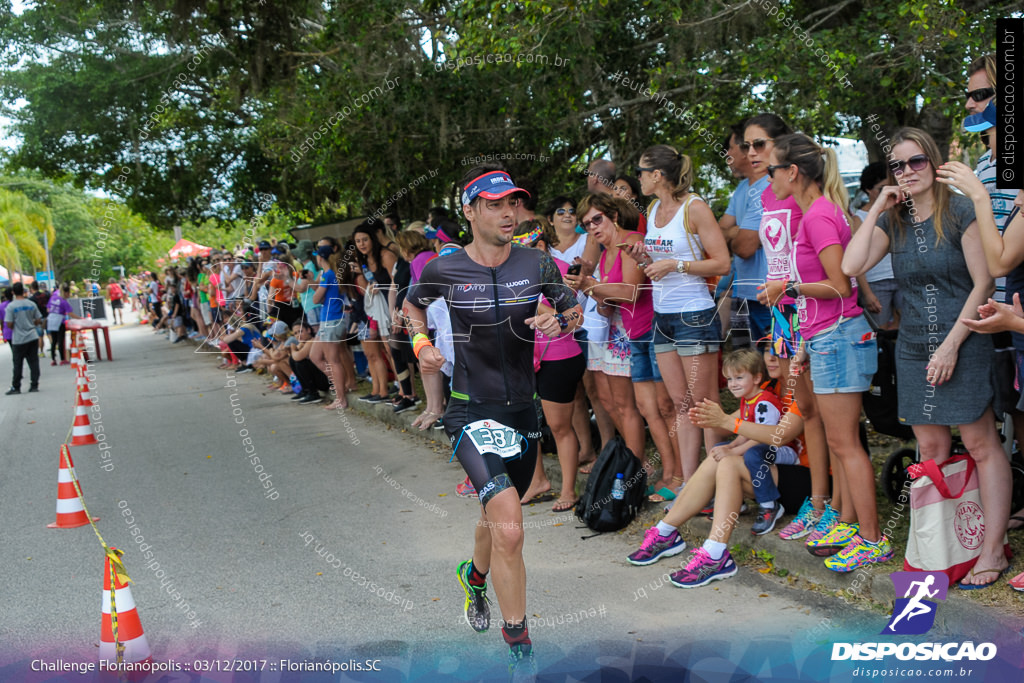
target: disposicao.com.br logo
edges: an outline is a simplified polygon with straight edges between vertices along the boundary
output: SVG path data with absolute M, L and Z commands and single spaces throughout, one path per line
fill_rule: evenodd
M 897 597 L 892 615 L 881 635 L 918 635 L 926 633 L 933 626 L 939 601 L 945 601 L 950 578 L 942 572 L 894 572 L 889 575 L 893 582 Z M 916 643 L 868 642 L 856 643 L 834 642 L 831 657 L 832 661 L 851 660 L 880 660 L 893 655 L 899 660 L 936 661 L 989 661 L 997 655 L 997 646 L 992 643 L 982 643 L 975 645 L 972 641 L 939 643 L 932 642 Z

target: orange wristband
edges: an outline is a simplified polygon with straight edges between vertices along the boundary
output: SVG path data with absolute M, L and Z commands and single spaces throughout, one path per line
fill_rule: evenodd
M 433 346 L 428 337 L 428 336 L 422 333 L 419 333 L 413 336 L 413 353 L 418 360 L 422 349 L 429 346 Z
M 733 429 L 733 433 L 738 434 L 739 432 L 740 425 L 742 421 L 742 419 L 740 418 L 736 418 L 735 421 Z

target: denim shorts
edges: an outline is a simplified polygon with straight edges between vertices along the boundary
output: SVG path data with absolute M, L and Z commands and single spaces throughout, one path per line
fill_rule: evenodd
M 634 383 L 640 382 L 653 381 L 659 382 L 663 381 L 656 359 L 655 347 L 653 343 L 654 335 L 653 324 L 651 329 L 646 333 L 631 341 L 631 354 L 630 358 L 631 366 L 631 378 Z
M 328 321 L 324 321 L 319 325 L 317 333 L 317 339 L 321 341 L 333 342 L 340 341 L 348 336 L 348 332 L 351 322 L 351 317 L 347 315 L 337 320 Z
M 674 350 L 681 356 L 693 356 L 718 352 L 722 342 L 721 326 L 715 306 L 701 311 L 674 313 L 656 313 L 654 321 L 654 349 L 657 354 Z
M 859 393 L 870 389 L 872 379 L 877 370 L 877 345 L 874 334 L 864 317 L 860 315 L 855 318 L 845 320 L 836 327 L 819 333 L 809 340 L 808 346 L 811 374 L 815 394 Z

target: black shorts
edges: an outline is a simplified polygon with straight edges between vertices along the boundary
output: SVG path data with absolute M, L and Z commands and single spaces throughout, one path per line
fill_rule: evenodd
M 453 445 L 454 453 L 469 477 L 483 506 L 495 495 L 503 490 L 514 487 L 520 498 L 525 494 L 531 482 L 535 469 L 540 431 L 536 411 L 532 403 L 511 407 L 492 404 L 478 404 L 453 398 L 450 402 L 444 416 L 445 431 Z M 481 453 L 476 444 L 462 428 L 479 420 L 487 420 L 499 423 L 516 431 L 520 437 L 520 453 L 518 457 L 506 459 L 495 453 Z
M 123 304 L 121 299 L 115 299 L 111 301 L 111 306 L 112 310 L 118 310 L 123 308 Z
M 245 363 L 249 353 L 250 347 L 240 340 L 237 339 L 227 343 L 228 348 L 233 352 L 240 362 Z
M 586 361 L 582 353 L 569 358 L 555 361 L 542 361 L 536 375 L 536 387 L 537 395 L 543 400 L 563 404 L 572 403 L 575 398 L 577 387 L 586 369 Z

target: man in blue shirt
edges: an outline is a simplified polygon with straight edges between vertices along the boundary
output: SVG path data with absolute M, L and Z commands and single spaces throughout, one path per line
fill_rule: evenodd
M 769 176 L 765 175 L 751 185 L 748 179 L 751 169 L 746 155 L 740 148 L 744 126 L 743 122 L 732 127 L 731 142 L 728 154 L 734 159 L 730 167 L 734 176 L 742 179 L 731 197 L 728 207 L 719 224 L 734 256 L 734 278 L 731 292 L 733 297 L 744 300 L 747 306 L 752 341 L 763 338 L 770 329 L 771 314 L 768 308 L 757 301 L 757 287 L 765 282 L 767 275 L 767 264 L 758 233 L 762 214 L 761 195 L 770 182 Z

